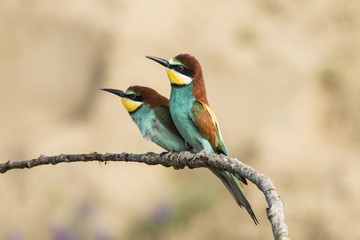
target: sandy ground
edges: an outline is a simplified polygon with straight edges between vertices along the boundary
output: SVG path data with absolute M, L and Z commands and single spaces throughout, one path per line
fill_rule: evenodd
M 162 152 L 158 146 L 144 140 L 117 98 L 98 89 L 102 87 L 124 89 L 133 84 L 150 86 L 168 97 L 170 88 L 164 68 L 143 56 L 150 55 L 169 59 L 180 53 L 190 53 L 197 57 L 203 66 L 209 101 L 219 120 L 223 136 L 230 154 L 269 176 L 273 181 L 285 205 L 286 219 L 292 239 L 360 239 L 360 192 L 358 188 L 360 163 L 360 2 L 335 0 L 297 1 L 224 1 L 217 3 L 206 1 L 127 1 L 105 0 L 52 1 L 42 0 L 25 1 L 1 0 L 0 8 L 0 161 L 28 159 L 44 154 L 104 152 Z M 271 239 L 272 235 L 265 211 L 266 201 L 254 185 L 245 186 L 245 191 L 260 222 L 260 226 L 255 226 L 244 210 L 239 209 L 222 184 L 206 169 L 176 171 L 160 167 L 126 163 L 120 164 L 81 163 L 39 167 L 29 170 L 14 170 L 0 176 L 0 239 Z

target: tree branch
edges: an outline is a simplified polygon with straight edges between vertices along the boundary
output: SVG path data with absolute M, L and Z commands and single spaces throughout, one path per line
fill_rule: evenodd
M 271 222 L 274 238 L 277 240 L 286 240 L 290 239 L 288 232 L 288 228 L 285 220 L 283 204 L 271 180 L 263 174 L 244 164 L 235 158 L 214 154 L 208 155 L 201 153 L 194 154 L 189 152 L 171 152 L 159 154 L 150 152 L 143 154 L 122 153 L 118 154 L 112 153 L 100 154 L 95 152 L 88 154 L 61 154 L 57 156 L 48 156 L 42 155 L 36 159 L 20 161 L 10 161 L 0 164 L 0 173 L 4 173 L 12 169 L 17 169 L 30 168 L 41 165 L 50 164 L 54 165 L 60 163 L 98 161 L 102 162 L 113 161 L 138 162 L 150 165 L 161 165 L 167 167 L 172 167 L 175 169 L 182 169 L 187 166 L 191 169 L 195 168 L 208 167 L 216 168 L 238 174 L 246 178 L 256 185 L 264 194 L 269 207 L 266 209 L 268 218 Z

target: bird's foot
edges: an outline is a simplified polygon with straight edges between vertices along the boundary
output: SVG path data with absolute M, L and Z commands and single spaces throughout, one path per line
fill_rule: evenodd
M 161 153 L 160 154 L 161 157 L 171 152 L 169 151 L 170 152 L 165 151 Z
M 186 149 L 184 150 L 192 153 L 196 153 L 194 149 L 190 144 L 186 144 Z
M 205 155 L 206 154 L 205 149 L 203 149 L 199 152 L 197 153 L 200 155 Z

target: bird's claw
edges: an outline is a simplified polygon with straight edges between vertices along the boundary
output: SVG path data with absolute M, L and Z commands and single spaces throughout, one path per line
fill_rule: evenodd
M 205 149 L 203 149 L 199 152 L 197 153 L 200 155 L 205 155 L 206 154 Z

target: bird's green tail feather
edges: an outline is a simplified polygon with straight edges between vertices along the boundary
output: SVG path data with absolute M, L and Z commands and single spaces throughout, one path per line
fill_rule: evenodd
M 230 192 L 237 203 L 240 207 L 244 207 L 252 218 L 255 224 L 259 223 L 253 211 L 249 202 L 246 197 L 238 180 L 233 174 L 226 171 L 222 171 L 217 169 L 211 168 L 209 169 L 218 177 L 218 179 L 219 177 L 226 187 Z

